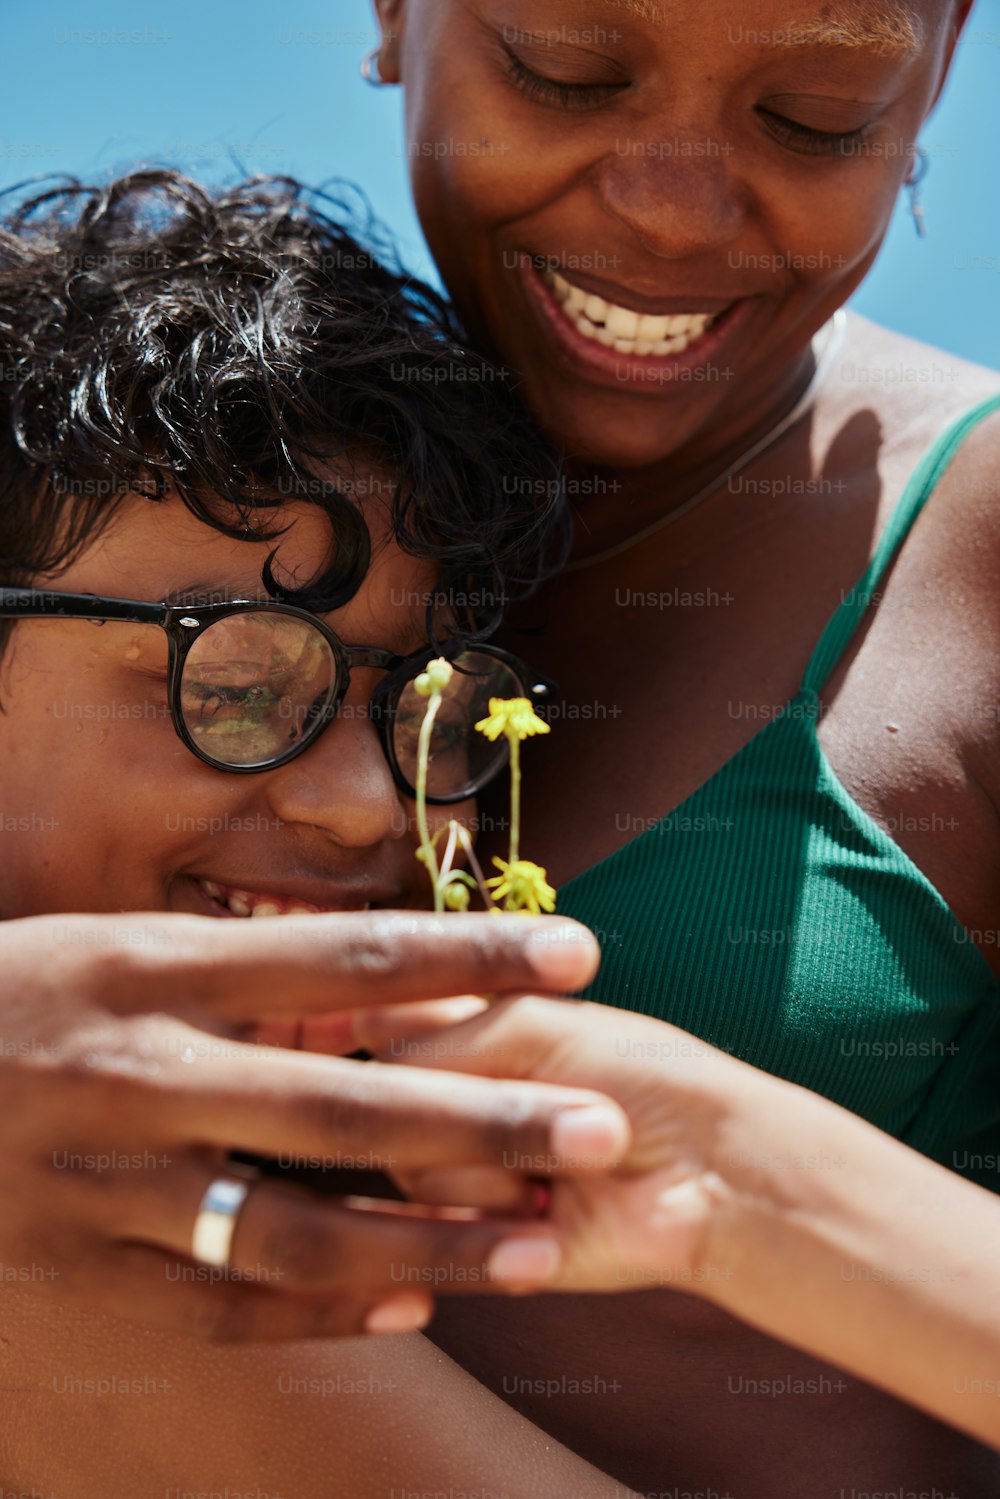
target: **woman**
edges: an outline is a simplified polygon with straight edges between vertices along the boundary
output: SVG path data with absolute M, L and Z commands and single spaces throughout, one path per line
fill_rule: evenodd
M 672 1021 L 749 1061 L 817 1090 L 957 1170 L 996 1186 L 996 894 L 1000 855 L 997 818 L 996 401 L 1000 378 L 848 317 L 842 344 L 834 316 L 873 262 L 970 7 L 943 3 L 799 10 L 771 0 L 732 13 L 713 7 L 381 0 L 382 41 L 368 73 L 405 89 L 415 203 L 449 293 L 482 347 L 519 373 L 533 412 L 574 461 L 578 543 L 570 566 L 519 619 L 567 700 L 557 733 L 534 753 L 526 813 L 532 843 L 561 888 L 560 908 L 600 933 L 605 956 L 595 998 Z M 996 1460 L 854 1381 L 829 1390 L 826 1368 L 739 1328 L 704 1304 L 656 1292 L 625 1298 L 446 1305 L 433 1328 L 437 1344 L 551 1435 L 639 1490 L 729 1488 L 741 1496 L 958 1487 L 965 1494 L 995 1489 Z M 599 1348 L 601 1376 L 628 1396 L 548 1395 L 546 1377 L 590 1372 Z M 731 1393 L 790 1375 L 821 1382 L 811 1397 L 778 1403 Z M 486 137 L 503 148 L 489 154 L 419 148 Z

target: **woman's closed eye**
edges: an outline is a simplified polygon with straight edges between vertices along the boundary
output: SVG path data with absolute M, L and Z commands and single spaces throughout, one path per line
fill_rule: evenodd
M 847 156 L 855 154 L 860 144 L 868 138 L 872 128 L 871 124 L 841 132 L 818 129 L 790 119 L 762 106 L 758 106 L 756 112 L 763 121 L 767 130 L 779 143 L 800 154 L 834 156 L 840 155 Z
M 532 69 L 504 43 L 506 77 L 517 90 L 535 103 L 565 110 L 586 110 L 603 104 L 631 86 L 628 81 L 574 82 L 550 78 Z M 806 125 L 763 106 L 758 106 L 756 112 L 769 135 L 784 147 L 798 154 L 831 157 L 856 155 L 873 128 L 872 122 L 844 131 L 834 131 Z
M 573 82 L 551 78 L 530 67 L 504 42 L 505 73 L 508 80 L 518 91 L 535 103 L 567 110 L 584 110 L 605 102 L 631 86 L 626 80 L 607 80 L 599 82 Z

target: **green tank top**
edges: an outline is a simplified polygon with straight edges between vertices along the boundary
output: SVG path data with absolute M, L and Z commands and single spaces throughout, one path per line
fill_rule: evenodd
M 667 1021 L 752 1064 L 818 1092 L 982 1185 L 1000 1191 L 1000 982 L 943 898 L 898 844 L 857 805 L 835 774 L 817 738 L 821 692 L 865 614 L 881 579 L 967 432 L 1000 405 L 1000 396 L 970 411 L 936 442 L 913 475 L 859 583 L 832 616 L 810 661 L 796 696 L 703 786 L 666 817 L 561 889 L 558 910 L 589 925 L 604 951 L 601 972 L 585 996 Z

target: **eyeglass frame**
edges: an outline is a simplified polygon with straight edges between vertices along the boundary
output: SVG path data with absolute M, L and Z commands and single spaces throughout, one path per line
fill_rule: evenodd
M 372 690 L 368 711 L 378 730 L 383 752 L 398 790 L 413 799 L 417 790 L 400 769 L 394 746 L 393 727 L 400 694 L 432 659 L 474 651 L 496 659 L 514 674 L 530 700 L 544 704 L 557 693 L 556 683 L 531 671 L 519 658 L 497 646 L 458 636 L 408 655 L 369 645 L 347 645 L 320 615 L 292 604 L 274 600 L 230 600 L 218 603 L 175 605 L 97 595 L 20 588 L 0 587 L 0 618 L 54 618 L 86 620 L 98 624 L 117 622 L 159 625 L 168 640 L 167 693 L 173 728 L 185 747 L 210 768 L 231 774 L 259 774 L 286 765 L 310 748 L 334 721 L 350 688 L 351 668 L 372 667 L 389 673 Z M 186 658 L 193 644 L 212 626 L 227 617 L 249 612 L 278 613 L 305 621 L 319 632 L 330 648 L 335 668 L 335 690 L 311 732 L 275 759 L 264 764 L 242 766 L 221 764 L 199 748 L 185 721 L 181 704 L 181 685 Z M 436 805 L 451 805 L 477 796 L 504 767 L 503 760 L 487 780 L 469 790 L 443 796 L 427 794 L 426 801 Z M 411 666 L 406 676 L 399 676 L 400 667 Z

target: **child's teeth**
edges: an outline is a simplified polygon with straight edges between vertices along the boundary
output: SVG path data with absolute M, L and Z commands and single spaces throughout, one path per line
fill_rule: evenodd
M 648 315 L 608 302 L 573 285 L 557 272 L 549 271 L 545 278 L 563 312 L 583 336 L 625 355 L 660 356 L 681 352 L 701 336 L 714 321 L 713 315 L 704 314 Z
M 251 912 L 251 908 L 248 902 L 238 895 L 234 894 L 229 896 L 227 903 L 230 909 L 234 914 L 242 916 L 250 916 Z
M 280 913 L 279 907 L 275 903 L 267 901 L 262 901 L 255 905 L 250 913 L 253 918 L 277 917 Z

